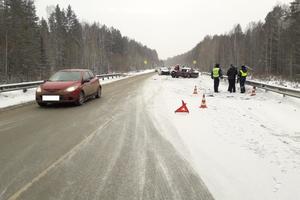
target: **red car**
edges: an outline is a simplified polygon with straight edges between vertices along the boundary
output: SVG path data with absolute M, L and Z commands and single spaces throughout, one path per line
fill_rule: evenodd
M 82 105 L 88 97 L 92 97 L 99 98 L 101 97 L 102 88 L 100 84 L 99 80 L 90 70 L 84 69 L 68 69 L 62 70 L 56 73 L 48 80 L 38 87 L 36 91 L 36 102 L 41 106 L 45 106 L 51 103 L 74 103 L 77 105 Z

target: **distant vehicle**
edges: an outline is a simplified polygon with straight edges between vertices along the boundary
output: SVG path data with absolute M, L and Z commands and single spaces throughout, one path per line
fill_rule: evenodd
M 36 93 L 36 102 L 41 106 L 45 106 L 52 103 L 74 103 L 77 105 L 82 105 L 88 97 L 92 97 L 99 98 L 101 97 L 102 87 L 100 84 L 99 80 L 90 70 L 84 69 L 65 69 L 67 70 L 62 70 L 55 73 L 50 79 L 46 81 L 37 88 Z
M 166 67 L 162 67 L 161 69 L 160 67 L 158 71 L 159 75 L 170 75 L 170 70 Z
M 171 72 L 171 76 L 174 78 L 184 77 L 185 78 L 197 78 L 199 77 L 199 73 L 198 71 L 188 67 L 183 67 L 181 68 L 177 65 Z
M 199 71 L 197 70 L 195 70 L 192 68 L 189 73 L 190 73 L 190 77 L 193 78 L 198 78 L 199 76 Z

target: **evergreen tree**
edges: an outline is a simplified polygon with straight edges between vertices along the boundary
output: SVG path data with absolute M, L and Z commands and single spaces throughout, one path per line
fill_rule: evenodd
M 47 75 L 48 75 L 50 71 L 49 66 L 48 55 L 49 57 L 49 28 L 47 22 L 47 21 L 42 18 L 42 19 L 40 22 L 40 77 L 38 78 L 43 79 L 45 79 Z
M 290 74 L 293 78 L 296 74 L 300 74 L 300 0 L 295 0 L 295 1 L 291 3 L 291 12 L 290 19 L 291 23 L 289 29 L 292 43 L 291 44 L 292 53 L 291 51 L 290 71 Z
M 48 22 L 44 19 L 39 20 L 36 14 L 35 8 L 33 0 L 0 0 L 0 82 L 16 82 L 43 79 L 47 78 L 50 74 L 58 70 L 66 68 L 88 68 L 97 73 L 104 73 L 116 71 L 126 71 L 133 68 L 130 67 L 135 65 L 135 69 L 144 68 L 144 59 L 150 63 L 148 67 L 155 65 L 159 63 L 157 52 L 135 41 L 123 36 L 119 30 L 95 23 L 94 24 L 80 23 L 75 13 L 69 5 L 66 10 L 61 9 L 58 4 L 50 15 Z

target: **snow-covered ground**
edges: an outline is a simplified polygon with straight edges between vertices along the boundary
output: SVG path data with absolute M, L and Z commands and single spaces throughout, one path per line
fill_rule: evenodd
M 274 77 L 270 77 L 268 80 L 254 79 L 256 78 L 252 79 L 252 80 L 260 82 L 267 84 L 278 86 L 287 87 L 287 88 L 300 89 L 300 83 L 295 81 L 294 82 L 292 81 L 288 81 L 280 79 L 278 79 Z
M 144 91 L 146 99 L 150 99 L 147 103 L 147 111 L 151 113 L 158 129 L 178 150 L 192 164 L 217 200 L 275 200 L 300 199 L 300 111 L 300 100 L 272 93 L 257 90 L 256 96 L 250 96 L 251 88 L 247 88 L 248 92 L 244 94 L 237 93 L 231 94 L 227 92 L 227 82 L 222 82 L 220 86 L 221 93 L 216 94 L 212 93 L 213 81 L 207 76 L 201 76 L 196 79 L 173 79 L 168 76 L 154 76 L 145 86 Z M 181 106 L 181 100 L 186 101 L 190 114 L 175 114 L 174 111 Z M 204 92 L 206 95 L 207 109 L 199 109 Z M 198 88 L 199 95 L 192 95 L 195 84 Z
M 34 89 L 30 89 L 25 93 L 21 90 L 8 92 L 0 93 L 0 108 L 5 108 L 7 107 L 25 103 L 30 102 L 35 100 L 35 92 L 36 88 L 32 88 Z M 138 72 L 131 72 L 124 74 L 127 76 L 122 77 L 106 79 L 104 80 L 100 79 L 100 83 L 103 85 L 120 80 L 134 76 L 154 72 L 154 70 L 150 69 L 151 70 L 146 70 Z

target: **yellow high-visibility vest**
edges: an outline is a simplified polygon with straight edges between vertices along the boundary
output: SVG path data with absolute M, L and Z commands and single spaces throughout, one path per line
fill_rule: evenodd
M 217 78 L 221 75 L 219 74 L 220 68 L 213 68 L 213 77 L 215 78 Z
M 241 70 L 240 69 L 241 77 L 247 77 L 247 72 L 244 72 Z

